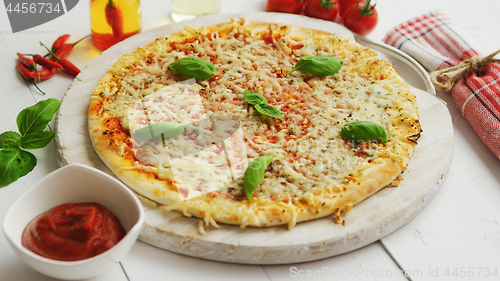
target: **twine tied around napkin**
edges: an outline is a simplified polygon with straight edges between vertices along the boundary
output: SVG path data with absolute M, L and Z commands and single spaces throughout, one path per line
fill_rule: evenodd
M 455 105 L 483 142 L 496 156 L 500 159 L 500 60 L 493 58 L 500 50 L 483 58 L 477 48 L 473 47 L 474 41 L 465 34 L 458 23 L 452 20 L 446 15 L 440 12 L 430 12 L 398 25 L 387 33 L 383 40 L 386 43 L 395 47 L 408 54 L 418 61 L 425 69 L 431 73 L 437 89 L 446 92 L 450 92 L 453 97 Z
M 430 73 L 430 77 L 431 81 L 437 90 L 445 92 L 449 92 L 466 73 L 470 70 L 474 70 L 476 71 L 483 66 L 490 63 L 500 62 L 500 59 L 493 58 L 500 52 L 500 50 L 498 50 L 486 57 L 478 56 L 473 56 L 472 58 L 462 61 L 460 64 L 446 68 L 434 71 Z

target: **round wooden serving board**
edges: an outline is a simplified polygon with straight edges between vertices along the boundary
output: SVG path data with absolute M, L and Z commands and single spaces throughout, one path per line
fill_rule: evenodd
M 446 106 L 437 98 L 426 92 L 412 88 L 418 100 L 420 120 L 423 132 L 407 170 L 404 174 L 402 183 L 397 188 L 386 188 L 354 207 L 352 211 L 342 217 L 347 225 L 335 224 L 332 216 L 308 222 L 300 223 L 290 230 L 283 226 L 259 229 L 250 227 L 242 229 L 236 226 L 224 225 L 220 228 L 206 227 L 206 235 L 200 235 L 197 227 L 199 219 L 186 217 L 175 211 L 167 212 L 147 203 L 143 203 L 146 213 L 145 225 L 139 239 L 154 246 L 185 255 L 219 261 L 250 264 L 278 264 L 304 262 L 333 256 L 357 249 L 380 239 L 401 227 L 414 217 L 437 192 L 446 175 L 451 161 L 453 141 L 453 134 L 451 118 Z M 95 153 L 88 135 L 87 122 L 87 111 L 93 89 L 101 78 L 120 56 L 133 51 L 138 47 L 181 29 L 187 22 L 169 25 L 134 36 L 114 46 L 90 63 L 78 76 L 71 85 L 62 100 L 62 104 L 56 122 L 56 144 L 58 148 L 58 160 L 61 166 L 71 163 L 82 163 L 112 174 Z M 189 22 L 192 26 L 197 27 L 225 22 L 233 18 L 243 17 L 247 20 L 255 20 L 288 23 L 327 31 L 353 37 L 350 32 L 337 24 L 295 15 L 260 13 L 235 15 L 219 15 L 199 18 Z

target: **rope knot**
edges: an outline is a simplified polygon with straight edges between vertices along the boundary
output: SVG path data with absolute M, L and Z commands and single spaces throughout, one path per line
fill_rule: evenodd
M 480 56 L 475 56 L 470 59 L 465 61 L 470 63 L 470 69 L 472 69 L 476 71 L 484 65 L 485 65 L 484 60 L 484 58 Z
M 494 58 L 500 51 L 499 50 L 485 57 L 479 56 L 475 56 L 467 60 L 462 61 L 460 64 L 439 70 L 434 71 L 430 73 L 430 78 L 436 89 L 440 91 L 447 92 L 451 91 L 458 81 L 470 70 L 478 71 L 481 67 L 485 65 L 490 63 L 499 62 L 500 60 Z

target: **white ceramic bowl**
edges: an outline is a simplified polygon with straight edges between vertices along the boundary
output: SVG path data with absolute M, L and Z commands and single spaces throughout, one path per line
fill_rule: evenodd
M 43 274 L 60 279 L 83 279 L 93 277 L 103 272 L 111 266 L 119 262 L 132 247 L 142 229 L 144 220 L 144 210 L 138 198 L 123 184 L 114 178 L 96 169 L 80 164 L 70 164 L 53 172 L 42 179 L 20 196 L 11 206 L 4 217 L 3 230 L 15 252 L 23 261 L 35 270 Z M 45 258 L 34 253 L 22 246 L 21 241 L 22 232 L 29 222 L 40 214 L 58 205 L 73 202 L 97 202 L 109 209 L 117 217 L 128 234 L 117 244 L 107 251 L 94 257 L 78 261 L 59 261 Z

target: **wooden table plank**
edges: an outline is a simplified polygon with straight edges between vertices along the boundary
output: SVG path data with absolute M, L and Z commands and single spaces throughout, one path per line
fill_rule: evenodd
M 138 241 L 134 246 L 131 251 L 124 259 L 122 263 L 130 280 L 138 281 L 145 280 L 176 280 L 231 281 L 236 280 L 240 281 L 271 280 L 266 274 L 262 267 L 258 265 L 243 265 L 218 262 L 189 257 L 169 252 L 158 248 L 152 247 L 148 244 Z
M 482 207 L 480 202 L 471 197 L 469 192 L 457 179 L 455 175 L 450 174 L 439 192 L 422 213 L 401 229 L 393 234 L 383 239 L 382 242 L 403 269 L 408 270 L 419 270 L 422 274 L 418 276 L 412 276 L 412 280 L 426 280 L 431 277 L 439 277 L 439 280 L 455 280 L 459 277 L 474 277 L 474 280 L 492 280 L 500 277 L 500 265 L 498 261 L 498 254 L 500 250 L 500 224 L 498 224 L 497 217 L 492 216 Z M 462 268 L 467 272 L 467 276 L 460 276 Z M 431 272 L 437 272 L 437 276 L 430 276 Z M 496 270 L 496 276 L 491 275 Z M 485 275 L 490 271 L 490 276 Z

